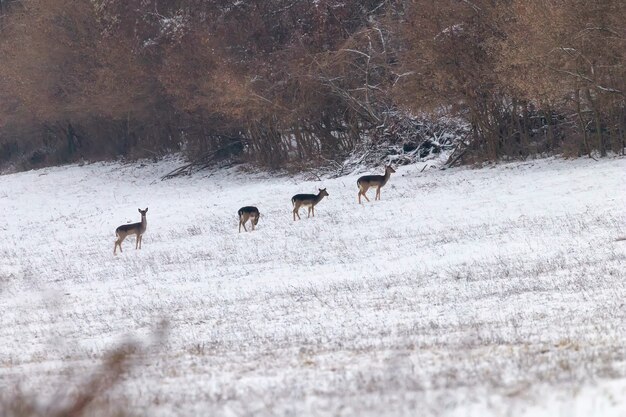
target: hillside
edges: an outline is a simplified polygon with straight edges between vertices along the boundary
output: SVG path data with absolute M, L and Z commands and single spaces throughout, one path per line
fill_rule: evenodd
M 122 407 L 137 415 L 165 416 L 226 415 L 309 415 L 540 416 L 623 416 L 626 412 L 626 242 L 615 240 L 626 235 L 626 159 L 620 158 L 565 160 L 547 159 L 478 169 L 424 170 L 421 165 L 399 167 L 382 193 L 382 201 L 357 205 L 356 175 L 315 182 L 229 170 L 159 181 L 177 162 L 134 165 L 107 163 L 51 168 L 0 177 L 0 329 L 0 392 L 10 393 L 17 385 L 43 402 L 78 384 L 100 363 L 102 356 L 130 337 L 148 346 L 125 377 L 103 400 L 105 408 Z M 139 221 L 138 208 L 149 207 L 142 251 L 134 250 L 134 237 L 124 241 L 124 253 L 113 256 L 114 230 L 120 224 Z M 317 206 L 315 218 L 292 221 L 290 196 L 326 187 L 330 195 Z M 257 205 L 263 215 L 255 232 L 237 234 L 236 211 L 243 205 Z M 168 333 L 160 343 L 149 345 L 154 329 L 165 319 Z

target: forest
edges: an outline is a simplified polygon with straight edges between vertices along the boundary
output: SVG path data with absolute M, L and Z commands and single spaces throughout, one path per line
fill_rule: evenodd
M 455 162 L 467 163 L 552 155 L 600 157 L 623 152 L 626 145 L 626 2 L 618 0 L 300 0 L 0 0 L 0 168 L 18 170 L 85 160 L 134 159 L 181 153 L 190 160 L 209 163 L 222 159 L 248 162 L 266 169 L 314 166 L 329 160 L 340 160 L 360 146 L 373 146 L 414 138 L 414 128 L 421 123 L 465 124 L 464 136 L 456 145 Z

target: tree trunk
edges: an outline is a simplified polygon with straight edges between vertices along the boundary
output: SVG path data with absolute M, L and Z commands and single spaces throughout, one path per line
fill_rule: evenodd
M 600 151 L 601 157 L 606 157 L 607 155 L 606 143 L 604 135 L 602 133 L 602 125 L 599 113 L 597 109 L 597 106 L 592 96 L 589 88 L 585 88 L 585 95 L 588 102 L 592 110 L 594 122 L 596 133 L 596 137 L 597 145 Z
M 582 114 L 581 101 L 580 93 L 580 89 L 576 88 L 576 107 L 577 115 L 579 120 L 580 126 L 583 136 L 583 142 L 584 150 L 587 155 L 591 157 L 591 150 L 589 146 L 588 141 L 587 131 L 584 119 Z

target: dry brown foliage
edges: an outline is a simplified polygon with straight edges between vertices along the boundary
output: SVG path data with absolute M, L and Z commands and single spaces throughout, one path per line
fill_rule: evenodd
M 531 155 L 566 151 L 576 155 L 623 151 L 626 135 L 624 2 L 611 0 L 591 5 L 580 0 L 494 1 L 487 0 L 343 1 L 296 2 L 289 0 L 238 2 L 223 0 L 212 2 L 147 0 L 23 0 L 3 9 L 0 74 L 0 160 L 21 163 L 26 167 L 82 159 L 153 156 L 182 149 L 205 165 L 217 159 L 244 159 L 271 167 L 314 164 L 320 159 L 340 159 L 367 138 L 373 138 L 404 113 L 461 116 L 471 127 L 470 144 L 463 152 L 467 159 L 525 158 Z
M 87 416 L 122 417 L 131 415 L 120 406 L 103 400 L 115 386 L 119 385 L 135 360 L 138 348 L 135 344 L 129 344 L 120 347 L 105 355 L 102 365 L 78 383 L 74 381 L 59 381 L 59 386 L 63 387 L 46 403 L 42 403 L 41 399 L 32 394 L 25 394 L 18 388 L 3 393 L 0 397 L 0 414 L 6 417 L 79 417 Z

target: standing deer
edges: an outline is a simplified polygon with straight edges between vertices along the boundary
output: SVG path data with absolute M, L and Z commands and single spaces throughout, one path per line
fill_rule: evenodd
M 357 181 L 358 189 L 359 187 L 358 200 L 359 204 L 361 204 L 361 196 L 365 197 L 368 202 L 370 201 L 366 195 L 366 193 L 370 187 L 376 187 L 376 193 L 375 200 L 380 200 L 380 191 L 383 186 L 387 183 L 392 173 L 397 172 L 389 165 L 385 167 L 385 175 L 368 175 L 360 177 Z
M 314 207 L 322 200 L 324 196 L 330 196 L 325 189 L 319 189 L 319 193 L 317 195 L 311 194 L 298 194 L 293 196 L 291 200 L 293 207 L 293 218 L 295 222 L 296 216 L 300 219 L 298 212 L 301 206 L 305 206 L 308 207 L 308 218 L 312 214 L 314 218 Z
M 137 223 L 128 224 L 122 225 L 117 228 L 115 232 L 117 237 L 114 248 L 114 255 L 116 255 L 116 250 L 119 245 L 120 252 L 122 252 L 122 248 L 121 244 L 128 235 L 136 235 L 136 249 L 141 249 L 142 236 L 146 230 L 147 224 L 146 215 L 148 208 L 144 210 L 138 209 L 141 215 L 141 222 Z
M 257 207 L 251 206 L 246 206 L 239 209 L 238 213 L 239 219 L 239 232 L 240 234 L 242 225 L 244 229 L 247 233 L 247 230 L 245 224 L 249 219 L 252 226 L 252 231 L 254 231 L 259 219 L 260 215 L 259 211 Z

